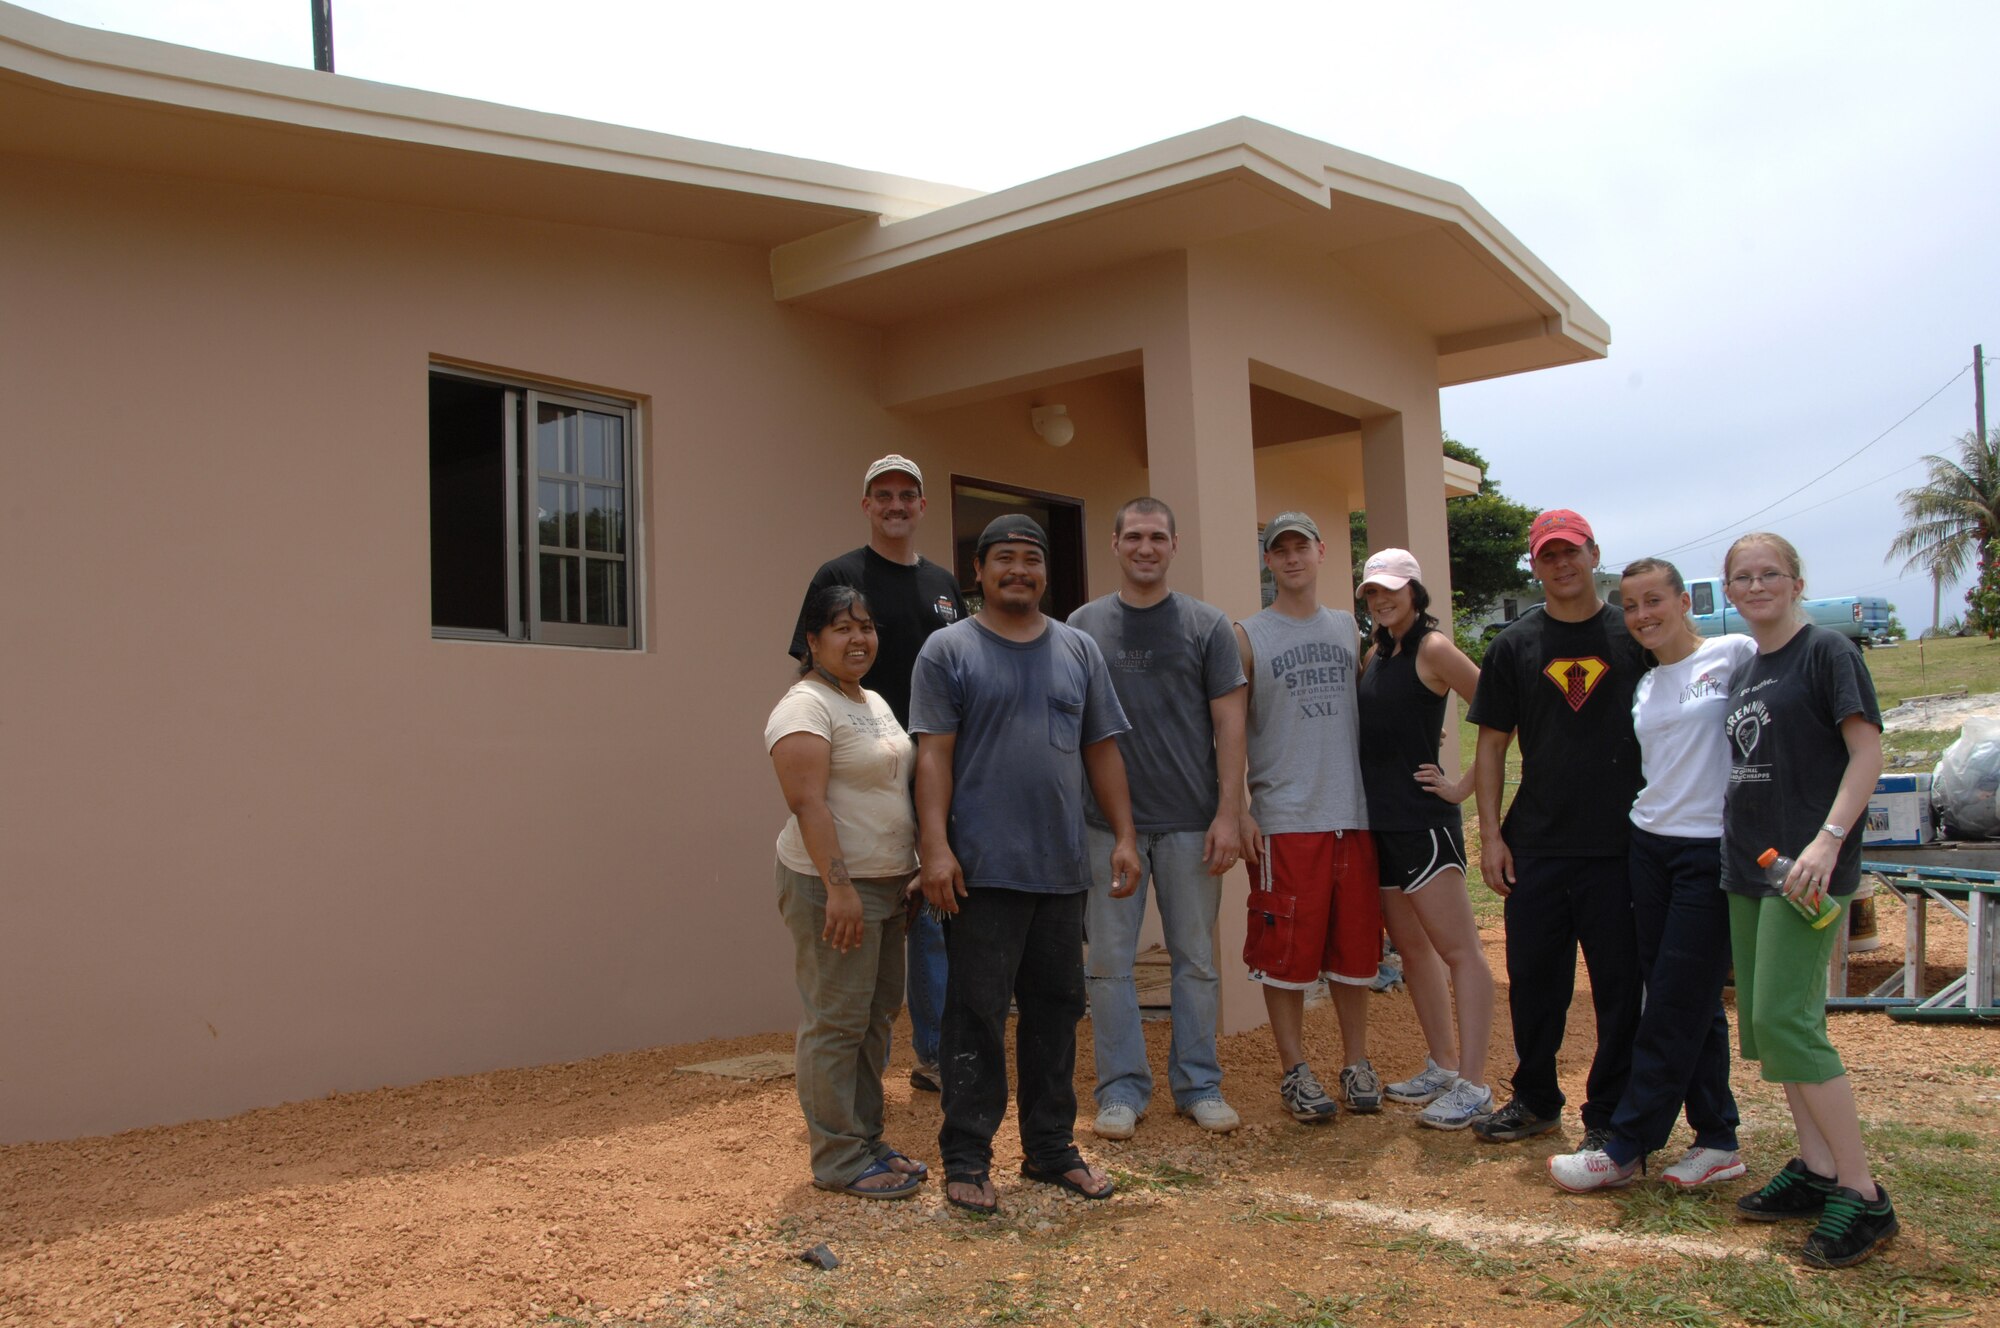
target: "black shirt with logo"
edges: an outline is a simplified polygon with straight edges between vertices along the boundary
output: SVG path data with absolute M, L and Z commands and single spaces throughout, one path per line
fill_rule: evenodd
M 1840 725 L 1848 716 L 1859 715 L 1880 729 L 1881 714 L 1870 674 L 1856 644 L 1835 631 L 1808 624 L 1780 649 L 1755 656 L 1733 679 L 1727 720 L 1731 765 L 1725 802 L 1721 881 L 1724 889 L 1747 897 L 1778 894 L 1755 859 L 1768 847 L 1795 859 L 1815 837 L 1831 809 L 1850 759 Z M 1858 887 L 1865 817 L 1857 817 L 1841 848 L 1828 892 L 1848 896 Z
M 1507 627 L 1488 647 L 1468 719 L 1484 727 L 1517 733 L 1522 761 L 1522 782 L 1501 828 L 1508 847 L 1514 855 L 1555 857 L 1622 856 L 1627 850 L 1630 808 L 1643 782 L 1631 711 L 1637 682 L 1644 670 L 1643 651 L 1627 632 L 1621 611 L 1606 604 L 1591 618 L 1575 623 L 1558 620 L 1538 606 Z
M 912 672 L 921 647 L 930 634 L 965 616 L 964 602 L 952 572 L 922 557 L 913 566 L 894 562 L 865 545 L 822 564 L 808 585 L 788 653 L 800 660 L 806 655 L 804 613 L 814 594 L 826 585 L 841 584 L 862 590 L 877 628 L 878 654 L 870 671 L 862 680 L 863 686 L 882 695 L 903 727 L 908 728 Z

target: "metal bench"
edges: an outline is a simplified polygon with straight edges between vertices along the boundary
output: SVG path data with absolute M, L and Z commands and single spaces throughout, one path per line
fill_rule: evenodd
M 1864 859 L 1863 870 L 1876 873 L 1903 903 L 1905 914 L 1905 957 L 1901 967 L 1865 996 L 1848 995 L 1847 946 L 1836 944 L 1829 968 L 1828 1010 L 1886 1010 L 1892 1019 L 1921 1021 L 2000 1021 L 2000 994 L 1996 994 L 1996 981 L 2000 979 L 2000 871 L 1892 860 L 1885 857 Z M 1929 907 L 1934 902 L 1967 928 L 1965 971 L 1934 993 L 1924 994 Z M 1899 858 L 1916 855 L 1897 852 Z

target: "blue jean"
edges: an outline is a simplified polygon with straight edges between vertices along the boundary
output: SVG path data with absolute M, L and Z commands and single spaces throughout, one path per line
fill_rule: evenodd
M 920 907 L 908 924 L 906 978 L 913 1054 L 920 1064 L 936 1066 L 939 1056 L 940 1027 L 946 989 L 947 965 L 942 925 Z
M 1683 1106 L 1697 1146 L 1735 1151 L 1739 1113 L 1729 1086 L 1729 1030 L 1720 998 L 1730 962 L 1728 903 L 1719 883 L 1720 841 L 1663 837 L 1633 828 L 1628 860 L 1639 963 L 1646 985 L 1628 1082 L 1610 1122 L 1614 1137 L 1607 1151 L 1622 1166 L 1664 1145 Z
M 1153 1091 L 1132 970 L 1149 886 L 1153 887 L 1170 957 L 1172 1030 L 1168 1062 L 1169 1086 L 1178 1109 L 1218 1095 L 1221 1076 L 1216 1045 L 1220 987 L 1213 946 L 1221 893 L 1221 878 L 1210 875 L 1202 861 L 1204 832 L 1194 831 L 1138 835 L 1143 877 L 1133 895 L 1123 899 L 1111 898 L 1110 859 L 1115 840 L 1109 831 L 1087 825 L 1087 846 L 1093 881 L 1086 907 L 1087 956 L 1085 973 L 1094 1033 L 1097 1078 L 1096 1097 L 1100 1107 L 1121 1103 L 1143 1113 Z

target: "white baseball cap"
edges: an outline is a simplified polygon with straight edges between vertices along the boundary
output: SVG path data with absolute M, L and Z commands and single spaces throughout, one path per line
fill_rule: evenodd
M 916 480 L 920 494 L 924 485 L 922 473 L 917 464 L 902 455 L 892 453 L 877 459 L 869 465 L 864 476 L 863 495 L 867 494 L 874 479 L 884 474 L 897 472 L 909 474 Z
M 1361 589 L 1373 583 L 1391 591 L 1401 588 L 1412 581 L 1421 579 L 1421 570 L 1417 559 L 1409 551 L 1398 548 L 1388 548 L 1372 553 L 1364 563 Z

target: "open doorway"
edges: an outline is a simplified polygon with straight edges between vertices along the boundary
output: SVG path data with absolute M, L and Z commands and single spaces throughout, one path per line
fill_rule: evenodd
M 1087 581 L 1085 565 L 1083 503 L 1081 499 L 954 474 L 951 478 L 954 569 L 969 611 L 977 613 L 981 598 L 973 566 L 977 537 L 992 520 L 1007 514 L 1026 514 L 1038 522 L 1049 535 L 1049 581 L 1042 603 L 1043 612 L 1060 620 L 1085 602 Z

